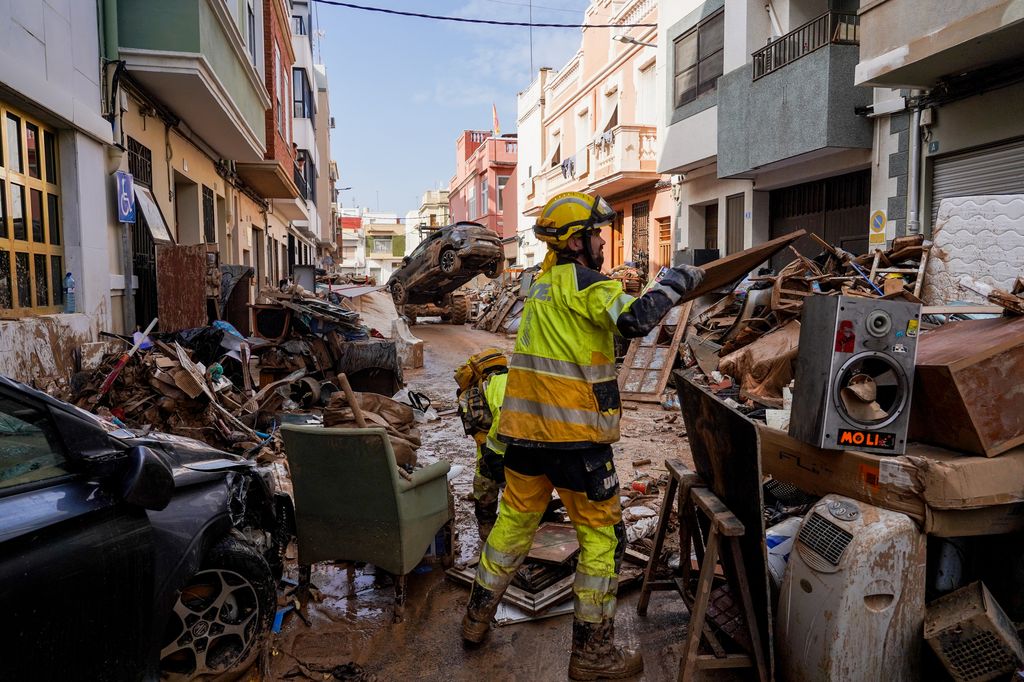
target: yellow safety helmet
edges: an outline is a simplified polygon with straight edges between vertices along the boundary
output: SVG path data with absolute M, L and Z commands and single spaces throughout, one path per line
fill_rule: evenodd
M 599 228 L 611 222 L 615 216 L 615 212 L 602 197 L 575 192 L 567 192 L 555 196 L 547 202 L 534 226 L 534 231 L 538 239 L 548 244 L 550 248 L 561 250 L 572 236 L 579 232 Z

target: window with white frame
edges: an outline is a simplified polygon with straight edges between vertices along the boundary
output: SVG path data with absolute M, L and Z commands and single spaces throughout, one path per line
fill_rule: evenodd
M 276 121 L 278 132 L 285 137 L 285 131 L 284 122 L 285 114 L 282 104 L 282 93 L 284 89 L 282 85 L 281 58 L 279 45 L 275 42 L 274 47 L 274 81 L 276 88 L 275 98 L 276 100 Z
M 603 100 L 603 105 L 602 109 L 604 117 L 602 121 L 601 132 L 603 133 L 608 132 L 618 126 L 618 109 L 619 89 L 616 87 L 605 93 Z
M 392 237 L 374 237 L 373 242 L 373 248 L 372 253 L 390 255 L 392 254 Z
M 486 175 L 482 179 L 480 185 L 480 197 L 479 202 L 480 206 L 479 215 L 486 215 L 489 211 L 489 205 L 488 182 Z
M 585 149 L 586 145 L 589 140 L 591 132 L 590 127 L 591 121 L 589 107 L 577 112 L 575 123 L 575 137 L 576 135 L 575 146 L 577 152 Z
M 247 3 L 247 12 L 246 19 L 248 48 L 253 65 L 257 66 L 256 31 L 256 19 L 253 4 L 251 1 Z
M 476 190 L 476 186 L 474 182 L 469 182 L 467 189 L 468 194 L 467 209 L 467 219 L 471 219 L 475 217 L 477 213 Z
M 657 121 L 655 109 L 655 62 L 653 61 L 637 72 L 636 103 L 637 119 L 638 123 L 655 125 Z
M 720 10 L 674 41 L 673 60 L 674 85 L 673 92 L 675 106 L 678 107 L 695 100 L 701 95 L 716 89 L 719 76 L 723 74 L 724 34 L 724 10 Z
M 503 211 L 504 205 L 503 192 L 509 181 L 510 176 L 497 176 L 497 210 L 499 213 Z
M 562 160 L 561 147 L 561 130 L 554 130 L 551 134 L 549 165 L 550 169 L 560 165 Z

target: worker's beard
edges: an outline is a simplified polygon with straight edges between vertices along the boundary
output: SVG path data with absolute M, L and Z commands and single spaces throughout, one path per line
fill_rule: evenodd
M 584 259 L 588 267 L 597 271 L 601 271 L 604 260 L 604 255 L 603 250 L 598 250 L 594 252 L 590 235 L 587 235 L 583 244 L 583 251 Z

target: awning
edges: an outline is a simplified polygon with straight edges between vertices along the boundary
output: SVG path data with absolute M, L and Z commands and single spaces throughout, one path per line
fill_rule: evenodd
M 149 189 L 136 184 L 134 187 L 137 206 L 141 211 L 145 222 L 148 226 L 154 242 L 160 244 L 174 244 L 174 240 L 164 219 L 158 205 Z

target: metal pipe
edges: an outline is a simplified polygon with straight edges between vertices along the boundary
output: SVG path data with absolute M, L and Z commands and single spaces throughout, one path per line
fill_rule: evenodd
M 915 104 L 912 114 L 909 133 L 908 194 L 908 218 L 906 231 L 908 235 L 915 235 L 921 233 L 920 214 L 921 150 L 921 134 L 920 130 L 921 116 L 921 109 L 919 104 Z M 921 95 L 920 91 L 912 91 L 912 98 Z

